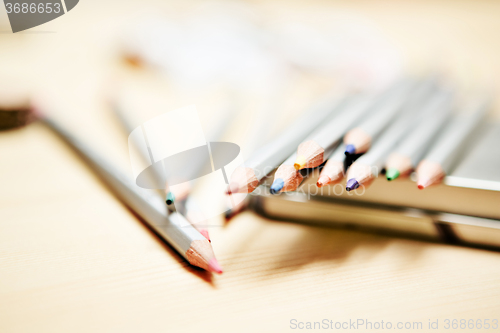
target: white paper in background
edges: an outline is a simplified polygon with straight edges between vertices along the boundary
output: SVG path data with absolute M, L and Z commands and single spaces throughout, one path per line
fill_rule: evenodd
M 200 120 L 197 113 L 196 107 L 192 105 L 163 114 L 152 119 L 144 123 L 145 133 L 151 149 L 154 161 L 158 161 L 181 152 L 194 148 L 205 145 L 206 141 Z

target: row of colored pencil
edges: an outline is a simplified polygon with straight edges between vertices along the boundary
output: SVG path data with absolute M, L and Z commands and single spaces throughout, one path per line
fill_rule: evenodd
M 347 171 L 346 190 L 351 191 L 362 185 L 368 186 L 384 167 L 387 171 L 385 177 L 389 180 L 407 176 L 416 168 L 418 187 L 422 189 L 439 182 L 455 166 L 463 148 L 483 119 L 488 109 L 488 101 L 485 97 L 476 99 L 462 108 L 461 112 L 454 112 L 457 107 L 453 89 L 439 84 L 435 78 L 401 80 L 380 94 L 352 94 L 342 95 L 330 93 L 273 140 L 255 153 L 232 176 L 226 193 L 251 193 L 275 169 L 275 178 L 270 190 L 274 194 L 297 189 L 305 176 L 311 169 L 323 166 L 317 183 L 319 187 L 341 181 L 346 174 L 346 158 L 356 160 Z M 169 243 L 192 264 L 215 273 L 222 273 L 222 269 L 216 260 L 207 230 L 192 222 L 200 219 L 196 203 L 187 190 L 185 195 L 179 195 L 176 199 L 167 189 L 167 208 L 162 198 L 140 188 L 84 143 L 70 133 L 63 124 L 50 117 L 37 114 L 45 123 L 75 148 L 125 203 L 141 216 L 148 226 Z M 132 128 L 130 120 L 116 105 L 116 110 L 126 130 Z M 208 161 L 197 160 L 192 163 L 193 172 Z M 221 122 L 214 133 L 219 133 L 226 122 Z M 172 202 L 176 201 L 177 210 L 172 208 Z
M 346 190 L 351 191 L 362 185 L 367 187 L 385 168 L 387 180 L 392 181 L 399 177 L 409 176 L 412 171 L 416 169 L 418 189 L 422 189 L 440 182 L 455 166 L 465 143 L 470 139 L 473 132 L 480 124 L 488 109 L 489 101 L 484 97 L 478 97 L 463 105 L 458 105 L 453 88 L 439 83 L 436 77 L 422 79 L 407 78 L 399 81 L 383 92 L 375 95 L 353 94 L 313 110 L 300 119 L 275 140 L 266 146 L 245 162 L 245 167 L 232 178 L 227 193 L 251 193 L 264 177 L 268 176 L 273 169 L 277 168 L 270 190 L 271 194 L 296 190 L 312 168 L 323 166 L 317 183 L 318 187 L 340 182 L 347 174 Z M 346 158 L 356 161 L 346 170 Z

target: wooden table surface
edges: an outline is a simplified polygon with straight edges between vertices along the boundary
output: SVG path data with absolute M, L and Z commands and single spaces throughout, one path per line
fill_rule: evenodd
M 391 237 L 266 220 L 247 211 L 226 225 L 219 219 L 210 230 L 214 250 L 226 273 L 215 276 L 189 266 L 184 259 L 150 232 L 130 210 L 123 206 L 72 150 L 46 127 L 36 123 L 25 128 L 0 133 L 0 332 L 272 332 L 291 331 L 291 321 L 312 322 L 325 319 L 341 322 L 363 320 L 390 323 L 423 322 L 423 331 L 428 331 L 429 321 L 439 321 L 439 331 L 477 331 L 473 329 L 445 330 L 445 319 L 500 320 L 500 253 Z M 122 73 L 115 56 L 106 47 L 110 37 L 144 2 L 111 2 L 105 6 L 97 1 L 86 0 L 79 3 L 72 12 L 29 33 L 0 34 L 0 79 L 4 84 L 7 76 L 35 87 L 44 86 L 55 92 L 60 101 L 58 113 L 76 133 L 122 165 L 127 165 L 126 138 L 103 101 L 106 83 L 111 73 Z M 322 7 L 355 12 L 378 25 L 396 44 L 409 62 L 417 66 L 428 61 L 429 49 L 435 46 L 453 76 L 467 87 L 486 80 L 500 88 L 500 44 L 498 40 L 500 3 L 492 1 L 447 1 L 431 2 L 385 1 L 379 2 L 356 1 L 347 3 L 312 2 L 307 5 L 296 2 L 252 3 L 270 15 L 319 11 Z M 189 5 L 171 2 L 156 4 L 168 11 L 183 10 Z M 173 95 L 172 107 L 182 105 L 185 101 Z

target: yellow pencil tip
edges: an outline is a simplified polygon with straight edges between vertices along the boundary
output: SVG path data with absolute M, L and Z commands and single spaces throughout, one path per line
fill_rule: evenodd
M 294 164 L 294 168 L 297 170 L 303 169 L 304 168 L 306 164 L 306 160 L 304 156 L 298 156 Z

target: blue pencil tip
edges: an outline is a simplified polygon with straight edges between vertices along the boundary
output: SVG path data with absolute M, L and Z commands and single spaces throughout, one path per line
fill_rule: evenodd
M 356 150 L 354 145 L 350 144 L 348 144 L 347 146 L 346 144 L 345 151 L 345 155 L 350 155 L 355 154 Z
M 347 191 L 351 191 L 357 189 L 359 186 L 358 180 L 357 182 L 356 179 L 352 178 L 348 180 L 346 184 L 346 189 Z
M 284 186 L 284 183 L 283 179 L 279 178 L 277 180 L 276 178 L 271 186 L 270 191 L 271 194 L 277 194 L 282 190 Z

